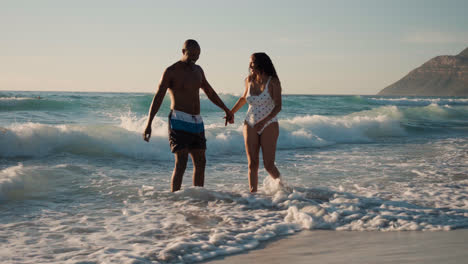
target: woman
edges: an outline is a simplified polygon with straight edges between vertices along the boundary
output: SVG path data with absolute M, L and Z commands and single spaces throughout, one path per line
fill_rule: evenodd
M 243 132 L 248 162 L 248 175 L 250 192 L 256 192 L 258 184 L 259 152 L 261 147 L 263 155 L 263 162 L 266 170 L 272 178 L 276 179 L 280 177 L 280 173 L 275 165 L 275 159 L 276 145 L 279 134 L 279 127 L 276 115 L 280 112 L 282 103 L 281 98 L 281 85 L 275 69 L 271 60 L 267 54 L 263 53 L 254 53 L 250 58 L 249 70 L 250 72 L 245 81 L 245 90 L 242 96 L 236 103 L 231 110 L 234 115 L 246 102 L 250 105 L 244 122 Z

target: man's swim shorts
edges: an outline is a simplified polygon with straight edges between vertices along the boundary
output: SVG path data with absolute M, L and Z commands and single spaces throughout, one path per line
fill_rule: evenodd
M 183 149 L 206 149 L 206 140 L 204 130 L 204 126 L 203 121 L 200 115 L 192 115 L 181 111 L 175 110 L 171 110 L 169 117 L 168 127 L 169 133 L 169 141 L 172 153 L 176 152 Z

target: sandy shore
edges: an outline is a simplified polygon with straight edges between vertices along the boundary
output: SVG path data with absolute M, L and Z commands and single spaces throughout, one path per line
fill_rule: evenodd
M 331 263 L 420 263 L 426 264 L 431 263 L 468 263 L 468 229 L 461 229 L 452 231 L 424 232 L 367 232 L 323 231 L 306 231 L 265 244 L 257 249 L 241 254 L 221 257 L 205 262 L 214 264 L 239 263 Z

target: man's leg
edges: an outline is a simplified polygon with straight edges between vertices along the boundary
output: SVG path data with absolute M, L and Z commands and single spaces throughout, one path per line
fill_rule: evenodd
M 205 149 L 193 149 L 189 151 L 192 159 L 194 169 L 193 172 L 193 185 L 203 187 L 204 185 L 204 175 L 206 162 L 205 153 Z
M 171 184 L 171 191 L 174 192 L 180 190 L 184 173 L 186 168 L 188 157 L 188 151 L 187 149 L 183 149 L 178 151 L 175 153 L 175 165 L 172 177 Z

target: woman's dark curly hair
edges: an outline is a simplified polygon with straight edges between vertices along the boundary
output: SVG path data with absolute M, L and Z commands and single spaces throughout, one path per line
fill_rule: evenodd
M 252 54 L 253 61 L 255 66 L 254 66 L 257 71 L 261 73 L 265 73 L 266 75 L 271 76 L 274 78 L 279 79 L 274 66 L 271 59 L 270 58 L 266 53 L 262 52 L 260 52 Z M 252 74 L 248 75 L 248 80 L 251 81 L 256 77 Z

